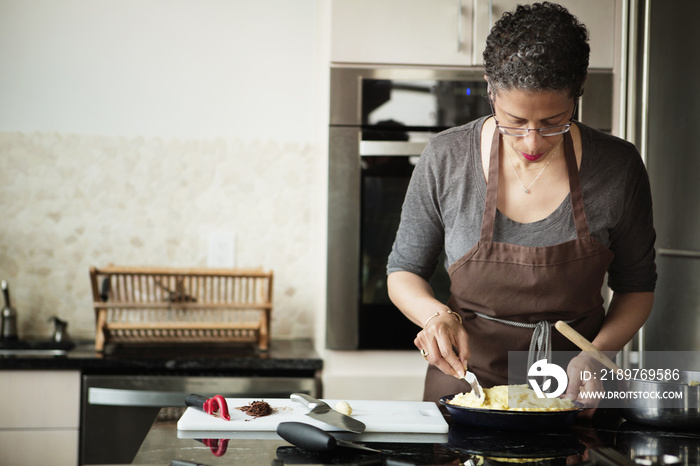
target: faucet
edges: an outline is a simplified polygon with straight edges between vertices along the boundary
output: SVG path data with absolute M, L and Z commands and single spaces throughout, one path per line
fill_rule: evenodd
M 0 283 L 0 287 L 4 296 L 5 306 L 2 310 L 1 317 L 1 322 L 0 341 L 7 342 L 15 342 L 18 340 L 17 331 L 17 313 L 15 309 L 11 307 L 9 288 L 8 284 L 6 280 L 2 280 Z
M 54 324 L 54 328 L 53 341 L 57 343 L 65 342 L 69 340 L 67 332 L 67 327 L 68 323 L 58 318 L 58 317 L 54 316 L 48 320 Z

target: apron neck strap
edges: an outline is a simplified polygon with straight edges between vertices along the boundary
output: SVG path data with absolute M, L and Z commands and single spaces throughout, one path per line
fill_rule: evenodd
M 481 235 L 480 242 L 492 242 L 497 205 L 497 199 L 499 179 L 499 169 L 500 133 L 498 128 L 495 128 L 490 153 L 490 157 L 486 199 L 484 212 L 482 220 Z
M 565 156 L 567 164 L 570 190 L 570 197 L 576 230 L 578 238 L 589 236 L 589 231 L 587 221 L 585 215 L 583 199 L 580 183 L 579 172 L 574 150 L 573 141 L 570 132 L 564 133 L 564 140 Z
M 494 132 L 490 153 L 486 201 L 482 222 L 480 242 L 492 242 L 497 206 L 499 175 L 499 159 L 501 135 L 497 127 Z M 589 232 L 585 214 L 579 176 L 578 167 L 576 161 L 572 137 L 568 131 L 564 136 L 564 149 L 569 181 L 570 195 L 575 225 L 578 239 L 587 236 Z

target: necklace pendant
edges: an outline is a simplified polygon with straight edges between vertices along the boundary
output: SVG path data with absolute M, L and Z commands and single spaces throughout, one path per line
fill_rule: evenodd
M 526 194 L 529 194 L 530 192 L 531 191 L 527 188 L 523 186 L 521 186 L 522 191 Z

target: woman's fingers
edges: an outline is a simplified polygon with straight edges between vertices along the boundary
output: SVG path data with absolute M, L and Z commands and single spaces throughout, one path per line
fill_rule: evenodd
M 459 322 L 448 322 L 435 322 L 421 331 L 417 336 L 414 343 L 426 360 L 446 374 L 458 377 L 463 377 L 469 356 L 468 335 Z
M 465 370 L 464 365 L 456 353 L 455 353 L 452 341 L 445 341 L 445 338 L 439 338 L 438 343 L 441 359 L 438 366 L 446 374 L 461 378 L 464 376 Z
M 456 341 L 455 343 L 457 350 L 456 352 L 459 358 L 461 366 L 466 370 L 468 369 L 468 362 L 470 357 L 469 336 L 465 330 L 464 334 L 464 338 L 460 341 Z
M 580 402 L 586 409 L 581 413 L 581 417 L 589 417 L 593 414 L 601 399 L 593 394 L 602 392 L 604 389 L 602 381 L 595 379 L 583 381 L 580 375 L 583 371 L 592 372 L 596 372 L 602 366 L 585 352 L 582 352 L 572 359 L 567 366 L 567 373 L 569 381 L 565 397 Z

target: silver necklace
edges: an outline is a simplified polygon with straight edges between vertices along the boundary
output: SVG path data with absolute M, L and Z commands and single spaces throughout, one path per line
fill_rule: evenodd
M 530 189 L 537 180 L 544 172 L 555 157 L 558 156 L 560 145 L 561 147 L 561 141 L 555 149 L 544 167 L 532 181 L 527 187 L 523 184 L 516 170 L 512 160 L 512 156 L 508 150 L 506 150 L 510 164 L 517 179 L 521 186 L 521 190 L 526 194 L 530 194 Z

